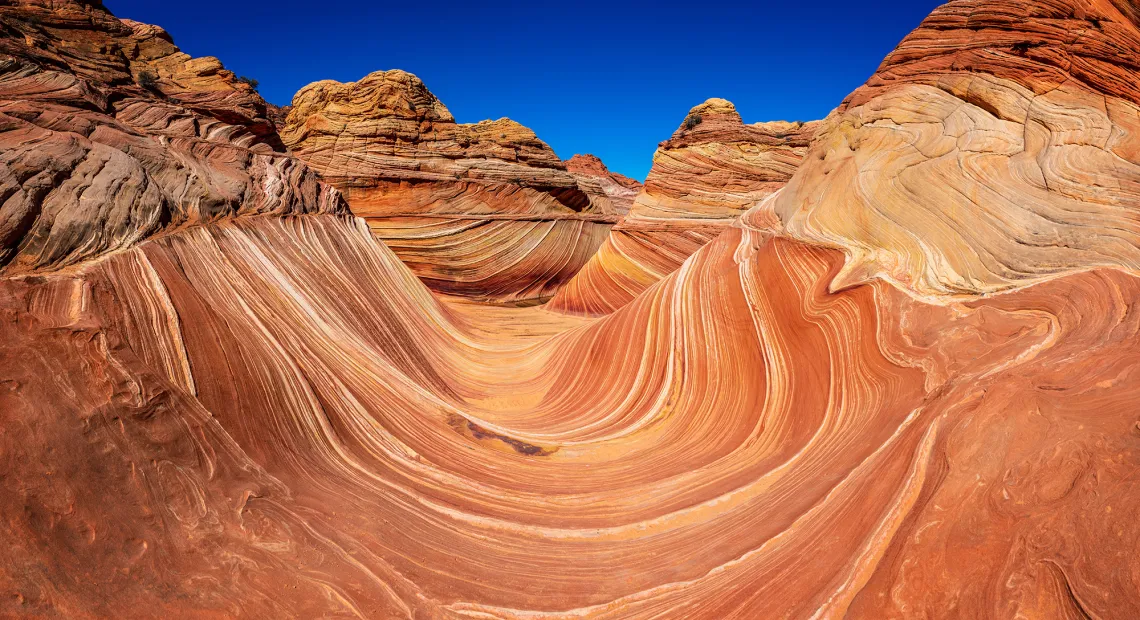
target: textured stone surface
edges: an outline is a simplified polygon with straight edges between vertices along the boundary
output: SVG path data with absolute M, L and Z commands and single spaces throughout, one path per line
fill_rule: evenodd
M 659 146 L 644 188 L 638 194 L 630 210 L 614 229 L 596 254 L 550 303 L 550 309 L 577 314 L 600 315 L 612 312 L 679 267 L 686 258 L 734 223 L 739 216 L 783 186 L 796 170 L 818 123 L 769 122 L 745 125 L 732 103 L 721 99 L 711 99 L 693 109 L 670 139 Z
M 7 274 L 58 268 L 125 247 L 163 231 L 241 214 L 285 214 L 344 210 L 335 192 L 323 195 L 315 174 L 295 160 L 282 156 L 283 146 L 265 115 L 265 103 L 212 58 L 193 58 L 179 51 L 162 28 L 116 19 L 96 4 L 74 1 L 23 0 L 0 7 L 0 169 L 0 270 Z
M 316 213 L 320 194 L 302 200 L 304 215 L 253 214 L 169 227 L 108 252 L 77 255 L 65 269 L 0 276 L 0 617 L 530 618 L 1140 618 L 1140 478 L 1140 279 L 1126 263 L 1069 266 L 1070 248 L 1046 244 L 1019 257 L 1038 275 L 1004 283 L 1002 292 L 936 288 L 966 243 L 983 255 L 991 240 L 979 223 L 971 235 L 929 228 L 928 204 L 948 223 L 963 215 L 936 192 L 894 194 L 872 213 L 852 179 L 896 171 L 895 157 L 937 154 L 931 143 L 973 153 L 1010 133 L 987 128 L 944 138 L 962 119 L 913 126 L 916 85 L 904 83 L 854 97 L 817 137 L 794 179 L 625 305 L 601 319 L 570 316 L 539 307 L 508 308 L 437 296 L 350 213 Z M 905 244 L 883 243 L 865 277 L 850 279 L 867 237 L 835 235 L 825 211 L 846 182 L 850 218 L 884 232 L 913 225 L 924 255 L 946 260 L 909 263 Z M 1032 191 L 985 165 L 970 175 L 974 212 L 1018 213 L 994 197 L 1036 209 Z M 1018 169 L 1031 179 L 1034 162 L 1053 173 L 1092 168 L 1082 157 L 1131 152 L 1135 134 L 1112 130 L 1104 141 L 1056 160 L 1040 149 Z M 80 42 L 109 18 L 94 6 L 54 2 L 55 15 Z M 1036 101 L 1055 123 L 1091 118 L 1079 99 Z M 1132 26 L 1139 7 L 1117 3 L 1127 14 L 1072 1 L 1068 11 L 1102 9 L 1105 32 Z M 1097 167 L 1094 186 L 1109 195 L 1134 181 L 1131 167 Z M 928 51 L 973 44 L 987 33 L 962 38 L 927 23 Z M 933 16 L 1000 14 L 1003 2 L 950 4 Z M 1047 177 L 1047 191 L 1083 197 L 1088 177 Z M 926 185 L 949 192 L 959 178 L 918 162 L 931 173 Z M 30 27 L 46 18 L 2 6 L 8 33 L 18 15 Z M 1008 28 L 1032 33 L 1043 27 L 1031 11 L 1039 2 Z M 52 158 L 23 158 L 21 171 L 51 171 Z M 55 44 L 79 60 L 105 47 Z M 995 77 L 1029 88 L 1040 73 Z M 1110 217 L 1085 205 L 1089 227 Z M 843 157 L 845 169 L 819 170 L 831 157 Z M 176 158 L 179 143 L 153 138 Z M 836 135 L 860 139 L 837 151 Z M 1119 242 L 1104 231 L 1099 252 Z M 984 120 L 963 100 L 958 111 Z M 910 132 L 906 146 L 888 132 Z
M 323 81 L 308 85 L 296 95 L 282 135 L 292 152 L 320 171 L 323 177 L 343 191 L 355 214 L 365 218 L 374 232 L 435 291 L 493 301 L 518 302 L 545 300 L 576 273 L 600 245 L 622 209 L 591 174 L 584 188 L 557 155 L 529 129 L 508 119 L 460 125 L 418 77 L 403 71 L 377 71 L 354 83 Z
M 890 55 L 866 86 L 854 92 L 820 132 L 802 170 L 771 207 L 792 235 L 843 249 L 851 256 L 840 282 L 856 282 L 874 274 L 890 278 L 922 294 L 945 295 L 994 292 L 1059 274 L 1105 265 L 1140 268 L 1140 39 L 1134 2 L 1064 0 L 1005 2 L 954 1 L 938 9 Z
M 1137 321 L 1140 280 L 1115 271 L 1085 272 L 1002 297 L 945 307 L 920 303 L 884 281 L 829 294 L 843 256 L 748 229 L 730 229 L 633 302 L 600 322 L 560 317 L 540 308 L 506 309 L 440 303 L 363 227 L 333 216 L 241 219 L 154 240 L 65 278 L 5 286 L 1 406 L 6 427 L 4 519 L 6 612 L 121 615 L 141 605 L 186 614 L 305 616 L 359 612 L 366 616 L 491 617 L 547 616 L 724 618 L 905 615 L 907 609 L 960 610 L 969 617 L 1066 614 L 1130 617 L 1140 610 L 1128 573 L 1137 543 L 1136 467 Z
M 277 106 L 273 104 L 266 103 L 267 112 L 266 116 L 274 125 L 278 131 L 284 130 L 288 114 L 291 110 L 293 106 Z
M 653 166 L 646 181 L 646 191 L 637 198 L 630 217 L 642 220 L 706 220 L 721 223 L 731 221 L 784 185 L 797 168 L 812 136 L 816 123 L 787 122 L 781 121 L 751 124 L 744 124 L 732 103 L 721 99 L 711 99 L 692 109 L 669 140 L 662 143 L 654 157 Z
M 578 154 L 565 162 L 568 171 L 576 177 L 580 188 L 588 194 L 592 204 L 600 205 L 603 212 L 613 215 L 623 216 L 628 213 L 642 187 L 642 183 L 617 173 L 611 172 L 599 158 L 589 154 L 584 155 Z

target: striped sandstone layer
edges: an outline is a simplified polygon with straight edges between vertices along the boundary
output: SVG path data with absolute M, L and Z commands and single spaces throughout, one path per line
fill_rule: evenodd
M 642 187 L 642 183 L 609 170 L 598 156 L 577 154 L 564 162 L 568 171 L 577 178 L 580 187 L 591 197 L 593 203 L 605 204 L 603 197 L 607 199 L 611 206 L 607 208 L 607 212 L 613 215 L 622 216 L 627 215 Z
M 670 140 L 662 143 L 655 154 L 653 166 L 629 213 L 619 221 L 597 253 L 549 304 L 551 309 L 574 314 L 603 315 L 620 308 L 657 281 L 677 268 L 694 252 L 729 227 L 743 213 L 784 185 L 798 166 L 817 123 L 770 122 L 745 125 L 731 102 L 712 98 L 692 110 Z
M 296 210 L 280 215 L 252 212 L 170 228 L 54 268 L 0 278 L 0 615 L 31 617 L 689 618 L 1139 618 L 1140 471 L 1140 279 L 1127 263 L 1059 269 L 993 292 L 929 291 L 874 271 L 856 282 L 846 278 L 859 246 L 847 239 L 813 242 L 777 207 L 816 172 L 805 164 L 792 181 L 627 304 L 601 319 L 569 316 L 538 307 L 508 308 L 439 298 L 352 214 L 318 209 L 323 192 L 301 193 Z M 87 28 L 113 20 L 93 3 L 53 2 L 52 20 L 67 14 L 71 55 L 105 48 L 81 44 Z M 0 7 L 6 30 L 41 27 L 46 14 L 28 5 Z M 897 157 L 897 141 L 867 139 L 852 145 L 854 162 Z M 927 253 L 947 255 L 964 240 L 922 229 Z M 1124 11 L 1097 17 L 1107 33 L 1135 22 L 1138 7 L 1117 3 Z M 1101 169 L 1099 187 L 1128 185 L 1130 167 Z M 1002 177 L 977 176 L 976 200 L 1003 190 Z M 991 36 L 983 28 L 958 43 L 948 28 L 944 50 Z M 1001 12 L 998 2 L 970 4 L 969 15 Z M 953 2 L 930 18 L 936 22 L 962 8 Z M 1032 16 L 1009 27 L 1036 32 Z M 851 218 L 870 218 L 853 199 Z M 1118 152 L 1135 137 L 1117 136 Z
M 375 72 L 354 83 L 323 81 L 307 86 L 296 94 L 281 135 L 293 154 L 317 169 L 325 180 L 341 189 L 355 214 L 366 219 L 372 229 L 433 291 L 497 302 L 544 301 L 577 272 L 601 244 L 622 211 L 593 175 L 587 177 L 586 189 L 558 157 L 534 132 L 508 119 L 461 125 L 416 76 L 399 70 Z
M 167 615 L 566 618 L 890 617 L 921 609 L 969 616 L 1128 617 L 1140 612 L 1132 581 L 1140 513 L 1135 477 L 1139 280 L 1121 272 L 1091 270 L 1001 296 L 944 306 L 923 303 L 881 280 L 831 294 L 843 255 L 746 228 L 728 230 L 636 300 L 603 320 L 572 319 L 538 308 L 500 309 L 439 303 L 359 221 L 336 216 L 241 219 L 158 238 L 64 276 L 4 283 L 2 341 L 5 501 L 4 613 L 122 616 L 143 608 Z
M 1135 2 L 1102 0 L 994 1 L 958 0 L 940 7 L 885 60 L 879 71 L 824 123 L 800 172 L 771 207 L 790 235 L 842 249 L 850 255 L 839 285 L 880 275 L 924 295 L 970 295 L 1000 291 L 1063 274 L 1106 265 L 1140 269 L 1140 33 Z
M 168 231 L 240 215 L 346 212 L 337 193 L 319 186 L 316 173 L 287 155 L 266 113 L 265 103 L 213 58 L 193 58 L 179 51 L 162 28 L 114 18 L 96 3 L 61 0 L 22 0 L 0 4 L 0 245 L 0 273 L 11 274 L 56 269 L 131 246 L 141 240 Z

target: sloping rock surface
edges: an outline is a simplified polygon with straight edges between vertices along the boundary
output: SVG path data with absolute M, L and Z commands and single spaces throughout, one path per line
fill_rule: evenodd
M 663 277 L 677 269 L 693 253 L 732 225 L 740 215 L 782 187 L 797 169 L 818 123 L 772 122 L 745 125 L 733 104 L 722 99 L 711 99 L 693 109 L 670 139 L 659 146 L 648 179 L 631 207 L 590 261 L 552 300 L 549 308 L 574 314 L 603 315 L 620 308 Z
M 954 1 L 938 9 L 890 55 L 867 85 L 854 92 L 821 129 L 801 171 L 771 207 L 789 232 L 802 239 L 843 248 L 851 255 L 840 281 L 852 283 L 873 275 L 887 277 L 924 295 L 991 293 L 1098 266 L 1140 267 L 1140 36 L 1134 2 L 1056 0 L 1003 2 Z
M 1140 478 L 1140 278 L 1130 261 L 1129 210 L 1137 137 L 1124 122 L 1101 126 L 1090 93 L 1098 93 L 1110 120 L 1129 107 L 1127 58 L 1080 76 L 1081 63 L 1132 48 L 1139 9 L 1134 3 L 1039 1 L 1007 20 L 1005 2 L 951 2 L 933 15 L 897 55 L 818 132 L 792 179 L 619 309 L 599 319 L 456 300 L 435 294 L 357 219 L 342 211 L 299 162 L 275 150 L 273 133 L 194 110 L 176 138 L 118 120 L 114 111 L 30 86 L 8 104 L 39 111 L 11 118 L 81 143 L 114 127 L 138 140 L 123 155 L 154 152 L 155 189 L 131 205 L 194 204 L 195 194 L 164 194 L 168 161 L 210 163 L 194 168 L 203 187 L 247 188 L 238 208 L 145 229 L 107 249 L 76 243 L 57 264 L 41 266 L 18 252 L 0 281 L 0 617 L 499 618 L 1140 618 Z M 80 72 L 98 66 L 109 45 L 98 32 L 135 33 L 92 2 L 0 4 L 5 50 L 19 50 L 9 33 L 61 36 L 49 49 Z M 296 172 L 316 189 L 297 194 L 296 209 L 255 209 L 248 164 L 262 156 Z M 1019 69 L 1020 52 L 999 42 L 1055 31 L 1070 62 Z M 27 179 L 43 174 L 44 203 L 70 186 L 52 176 L 57 157 L 13 159 Z M 1019 230 L 987 226 L 991 214 L 1031 223 L 1037 243 L 1004 243 Z M 55 66 L 67 93 L 99 93 L 102 84 Z M 80 191 L 63 213 L 106 231 Z M 919 82 L 900 59 L 928 62 L 947 90 Z M 966 270 L 966 249 L 988 264 L 1020 265 L 1018 270 Z M 148 94 L 136 110 L 161 116 L 174 104 Z M 1001 105 L 1035 92 L 1021 124 Z M 1004 87 L 954 90 L 960 77 Z M 1010 151 L 1015 125 L 1022 131 L 1024 153 Z M 1075 30 L 1094 19 L 1104 37 Z M 1058 65 L 1072 78 L 1050 83 Z
M 162 28 L 114 18 L 97 3 L 62 0 L 24 0 L 0 4 L 0 233 L 0 273 L 24 273 L 56 269 L 131 246 L 141 240 L 171 230 L 241 215 L 345 212 L 339 196 L 319 186 L 316 174 L 296 160 L 283 155 L 283 145 L 266 116 L 266 104 L 213 58 L 193 58 L 179 51 Z
M 586 177 L 585 189 L 556 154 L 529 129 L 507 118 L 461 125 L 418 77 L 400 70 L 375 72 L 354 83 L 323 81 L 308 85 L 296 95 L 282 135 L 293 153 L 321 172 L 322 177 L 343 191 L 354 212 L 367 220 L 374 233 L 398 254 L 431 288 L 440 292 L 499 302 L 544 301 L 576 273 L 601 244 L 622 210 L 620 192 L 617 205 L 594 175 Z

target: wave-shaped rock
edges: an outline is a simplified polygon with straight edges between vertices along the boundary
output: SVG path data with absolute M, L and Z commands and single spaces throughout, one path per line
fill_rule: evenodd
M 867 85 L 856 91 L 822 127 L 801 171 L 771 207 L 789 232 L 800 238 L 844 249 L 851 256 L 841 281 L 854 282 L 878 274 L 927 295 L 968 295 L 1006 290 L 1058 274 L 1109 265 L 1135 270 L 1140 266 L 1140 70 L 1140 41 L 1135 4 L 1122 0 L 1019 2 L 958 0 L 939 8 L 890 55 Z
M 0 615 L 29 617 L 726 618 L 1138 618 L 1139 528 L 1140 278 L 1125 264 L 1067 266 L 1065 248 L 1046 253 L 1034 276 L 993 291 L 924 294 L 927 275 L 953 273 L 951 261 L 914 269 L 896 243 L 873 255 L 884 277 L 850 278 L 859 246 L 825 226 L 827 202 L 801 203 L 817 174 L 829 201 L 852 170 L 821 172 L 813 157 L 879 162 L 890 172 L 899 142 L 867 133 L 846 152 L 828 151 L 837 136 L 856 129 L 858 92 L 818 137 L 794 179 L 619 309 L 599 319 L 436 296 L 373 234 L 368 223 L 302 192 L 297 210 L 173 223 L 102 252 L 72 253 L 66 268 L 0 274 Z M 109 47 L 82 43 L 100 29 L 126 33 L 95 3 L 47 1 L 0 6 L 5 32 L 66 33 L 75 44 L 52 44 L 80 70 Z M 109 117 L 74 102 L 49 107 L 40 97 L 45 83 L 64 85 L 67 93 L 98 92 L 105 82 L 52 78 L 9 103 L 38 109 L 37 122 L 79 141 L 76 119 Z M 1136 23 L 1137 5 L 1049 1 L 1033 5 L 1008 29 L 1034 33 L 1043 26 L 1032 10 L 1101 7 L 1099 26 L 1111 34 Z M 979 238 L 916 227 L 925 256 L 946 256 L 966 242 L 983 251 Z M 934 24 L 967 8 L 967 20 L 1003 13 L 1006 3 L 952 3 L 931 16 Z M 863 92 L 882 114 L 918 113 L 872 81 Z M 947 50 L 979 41 L 928 25 L 926 49 Z M 980 197 L 1018 190 L 996 175 L 974 177 L 978 206 L 998 210 Z M 1129 185 L 1129 167 L 1098 169 L 1099 192 Z M 51 178 L 55 158 L 23 156 L 21 174 Z M 302 167 L 265 138 L 244 150 Z M 178 140 L 145 133 L 170 158 L 184 157 Z M 1110 132 L 1098 149 L 1126 150 L 1129 136 Z M 198 136 L 195 153 L 240 147 Z M 1044 72 L 1001 77 L 1030 89 Z M 851 220 L 872 223 L 860 200 L 851 200 Z M 1084 108 L 1071 102 L 1056 118 L 1083 119 Z M 218 123 L 223 135 L 254 137 L 253 131 Z M 879 119 L 880 130 L 904 131 L 907 125 Z M 165 113 L 168 105 L 155 97 L 146 108 Z M 984 131 L 962 143 L 986 146 Z M 921 201 L 912 221 L 927 227 Z M 1081 88 L 1111 89 L 1084 77 Z M 1107 216 L 1085 211 L 1090 227 Z
M 672 137 L 659 146 L 643 190 L 638 194 L 628 214 L 620 220 L 596 254 L 551 301 L 550 308 L 569 313 L 597 315 L 612 313 L 679 266 L 694 252 L 729 227 L 746 211 L 783 186 L 791 177 L 802 158 L 818 122 L 770 122 L 745 125 L 733 104 L 722 99 L 711 99 L 693 108 Z
M 387 617 L 844 617 L 883 617 L 913 609 L 959 609 L 974 617 L 1005 610 L 1128 616 L 1140 610 L 1130 583 L 1119 579 L 1138 509 L 1131 488 L 1137 393 L 1134 305 L 1140 302 L 1140 280 L 1115 271 L 1086 272 L 1003 297 L 949 307 L 925 304 L 882 281 L 831 294 L 843 256 L 749 228 L 728 230 L 636 300 L 600 322 L 562 317 L 539 308 L 501 309 L 438 302 L 363 226 L 333 215 L 303 218 L 247 218 L 161 237 L 66 276 L 5 286 L 3 347 L 6 479 L 45 482 L 19 488 L 2 505 L 8 550 L 5 609 L 127 615 L 140 608 L 204 614 L 303 616 L 349 613 Z M 12 570 L 49 559 L 38 571 Z
M 576 273 L 600 245 L 622 210 L 620 191 L 617 203 L 593 175 L 586 176 L 587 188 L 531 130 L 507 118 L 460 125 L 418 77 L 403 71 L 377 71 L 354 83 L 323 81 L 307 86 L 296 94 L 282 136 L 294 154 L 321 172 L 323 178 L 343 191 L 354 212 L 368 221 L 371 229 L 435 291 L 500 302 L 544 301 Z

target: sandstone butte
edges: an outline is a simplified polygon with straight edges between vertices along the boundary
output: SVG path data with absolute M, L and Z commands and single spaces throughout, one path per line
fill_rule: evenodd
M 613 312 L 680 267 L 688 257 L 730 227 L 745 212 L 786 184 L 801 162 L 818 122 L 770 122 L 745 125 L 732 103 L 722 99 L 711 99 L 691 110 L 673 136 L 659 146 L 645 184 L 628 213 L 618 223 L 596 253 L 554 297 L 547 308 L 571 314 L 602 315 Z
M 508 119 L 461 125 L 418 77 L 400 70 L 374 72 L 354 84 L 325 81 L 310 84 L 295 95 L 281 134 L 293 154 L 307 163 L 344 194 L 354 214 L 365 219 L 372 231 L 434 291 L 489 301 L 522 303 L 547 300 L 595 253 L 618 218 L 628 210 L 628 184 L 588 165 L 584 174 L 571 173 L 557 155 L 529 129 Z
M 1140 5 L 1122 0 L 956 0 L 937 9 L 819 129 L 791 180 L 622 307 L 599 319 L 461 300 L 433 293 L 308 166 L 285 152 L 262 101 L 212 60 L 186 57 L 158 28 L 117 20 L 97 3 L 74 0 L 10 0 L 0 6 L 0 249 L 0 617 L 498 618 L 1140 618 L 1140 273 L 1136 264 L 1140 169 Z

